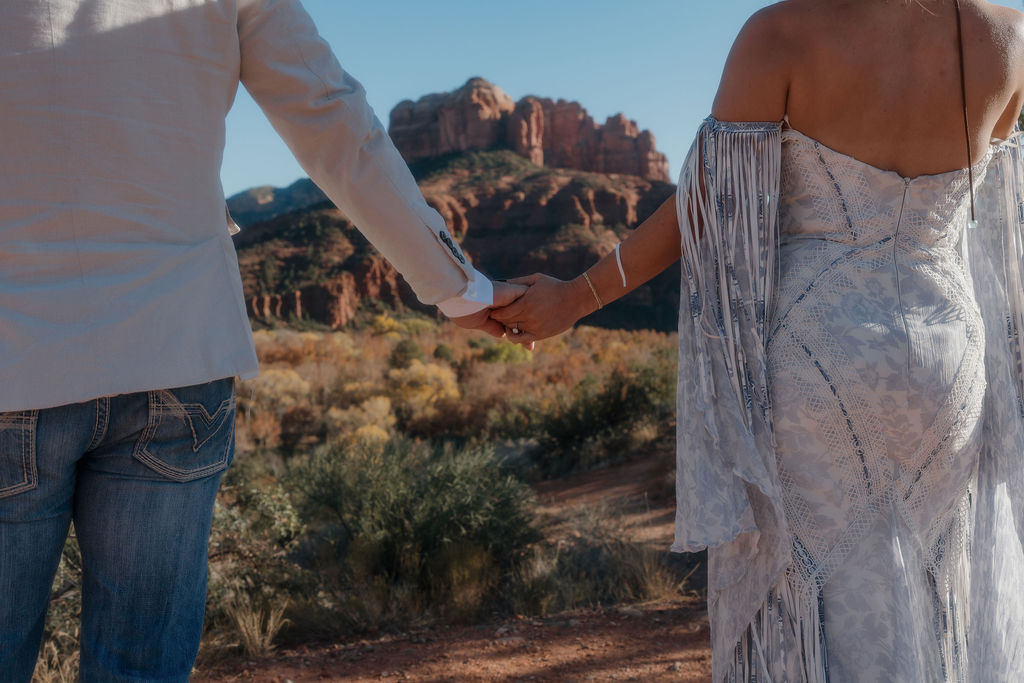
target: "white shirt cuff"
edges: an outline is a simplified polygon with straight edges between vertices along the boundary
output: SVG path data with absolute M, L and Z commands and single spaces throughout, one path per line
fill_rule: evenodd
M 493 286 L 490 280 L 478 271 L 474 269 L 472 278 L 461 295 L 447 299 L 438 303 L 438 307 L 444 315 L 450 318 L 460 317 L 476 313 L 493 305 Z

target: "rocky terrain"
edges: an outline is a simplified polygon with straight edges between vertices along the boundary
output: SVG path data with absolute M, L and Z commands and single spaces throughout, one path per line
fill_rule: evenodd
M 441 213 L 478 268 L 492 277 L 505 278 L 540 271 L 571 278 L 613 248 L 615 243 L 673 193 L 664 156 L 655 150 L 653 137 L 620 115 L 597 127 L 579 104 L 528 97 L 515 104 L 501 90 L 482 79 L 473 79 L 454 92 L 401 103 L 391 113 L 391 135 L 411 166 L 427 201 Z M 361 312 L 381 303 L 390 307 L 432 310 L 419 305 L 407 284 L 310 180 L 301 180 L 286 188 L 254 188 L 229 199 L 230 212 L 243 229 L 236 239 L 250 315 L 262 321 L 308 319 L 335 329 L 351 324 Z M 675 329 L 678 300 L 678 268 L 592 316 L 589 323 L 626 328 Z

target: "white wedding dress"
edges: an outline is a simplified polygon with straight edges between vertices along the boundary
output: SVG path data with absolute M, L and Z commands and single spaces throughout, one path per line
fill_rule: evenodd
M 1020 150 L 1013 143 L 993 148 L 973 169 L 982 208 L 980 227 L 967 229 L 970 198 L 967 169 L 909 179 L 847 157 L 792 129 L 770 124 L 726 124 L 712 120 L 705 125 L 680 184 L 686 296 L 681 314 L 678 550 L 710 546 L 709 593 L 716 681 L 1024 681 L 1021 522 L 1024 446 L 1020 402 L 1020 179 Z M 701 242 L 689 238 L 687 222 L 698 220 L 707 234 Z

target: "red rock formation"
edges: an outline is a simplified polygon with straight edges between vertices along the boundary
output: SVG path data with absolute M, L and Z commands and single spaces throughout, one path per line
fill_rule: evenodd
M 276 294 L 251 296 L 247 301 L 249 316 L 262 321 L 304 319 L 317 321 L 334 329 L 341 329 L 353 321 L 362 299 L 380 300 L 400 311 L 403 307 L 403 291 L 400 286 L 398 273 L 382 258 L 377 256 L 368 263 L 359 264 L 355 273 L 346 272 L 326 282 L 306 285 L 297 290 Z
M 609 117 L 604 125 L 598 125 L 579 103 L 528 96 L 515 103 L 499 88 L 483 79 L 474 78 L 452 93 L 428 95 L 415 102 L 403 100 L 390 114 L 390 135 L 405 159 L 410 162 L 460 151 L 508 148 L 536 164 L 594 172 L 633 175 L 650 180 L 671 181 L 666 157 L 656 150 L 654 136 L 648 131 L 640 131 L 636 123 L 619 114 Z
M 542 104 L 535 98 L 527 97 L 518 102 L 509 117 L 507 138 L 513 151 L 538 165 L 545 165 L 545 156 L 543 147 L 545 118 Z
M 357 291 L 360 297 L 378 300 L 400 309 L 403 305 L 401 288 L 399 284 L 400 276 L 393 266 L 378 253 L 374 252 L 363 259 L 354 269 L 355 280 L 358 284 Z
M 361 300 L 356 280 L 352 273 L 343 273 L 338 277 L 321 284 L 310 285 L 300 290 L 301 298 L 305 305 L 305 313 L 308 318 L 318 321 L 334 329 L 338 329 L 347 325 L 353 320 Z
M 555 101 L 545 99 L 539 100 L 544 111 L 547 134 L 544 139 L 545 155 L 548 165 L 552 166 L 599 172 L 603 172 L 593 163 L 598 142 L 598 127 L 586 111 L 579 103 L 562 100 Z
M 473 78 L 453 93 L 427 95 L 415 102 L 408 100 L 399 103 L 390 114 L 389 134 L 408 162 L 471 149 L 489 149 L 505 141 L 506 116 L 514 110 L 514 102 L 500 89 L 482 78 Z

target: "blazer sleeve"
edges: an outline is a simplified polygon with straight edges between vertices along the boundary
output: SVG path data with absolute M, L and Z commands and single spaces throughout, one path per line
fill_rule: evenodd
M 422 303 L 438 304 L 447 316 L 467 315 L 492 303 L 491 282 L 474 269 L 448 230 L 442 217 L 426 203 L 405 163 L 366 100 L 364 88 L 342 68 L 299 0 L 240 0 L 237 21 L 240 55 L 240 79 L 308 175 L 407 280 Z
M 1024 473 L 1024 261 L 1024 139 L 1019 131 L 997 148 L 983 175 L 976 176 L 977 227 L 963 229 L 961 236 L 964 261 L 969 270 L 974 298 L 984 323 L 986 389 L 976 474 L 971 486 L 971 528 L 970 635 L 970 672 L 976 680 L 1020 680 L 1021 676 L 1006 675 L 1019 669 L 1012 653 L 1020 651 L 1024 626 L 1024 604 L 1019 591 L 1024 575 Z

